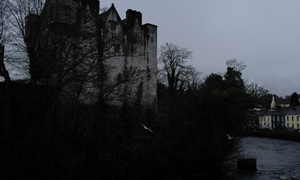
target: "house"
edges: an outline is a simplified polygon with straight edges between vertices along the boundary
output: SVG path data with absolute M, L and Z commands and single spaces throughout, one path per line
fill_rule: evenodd
M 300 127 L 300 123 L 299 119 L 300 115 L 300 107 L 290 108 L 292 107 L 284 107 L 277 110 L 272 113 L 272 127 L 274 128 L 277 126 L 287 127 L 291 127 L 299 129 Z
M 142 13 L 131 9 L 127 10 L 125 19 L 121 19 L 113 3 L 106 12 L 99 14 L 100 4 L 98 0 L 47 0 L 45 4 L 41 15 L 29 14 L 26 18 L 26 42 L 29 54 L 31 79 L 38 84 L 47 84 L 53 86 L 57 86 L 61 93 L 61 97 L 65 100 L 89 104 L 97 103 L 101 101 L 117 104 L 125 100 L 142 99 L 142 103 L 152 104 L 156 99 L 157 93 L 157 26 L 149 23 L 142 24 Z
M 298 129 L 300 128 L 300 120 L 299 122 L 300 116 L 300 107 L 297 107 L 293 108 L 289 108 L 289 111 L 286 112 L 286 116 L 285 120 L 286 118 L 285 125 L 287 127 L 292 127 Z
M 286 98 L 285 99 L 279 98 L 280 99 L 276 99 L 276 105 L 278 106 L 285 107 L 289 107 L 290 105 L 290 99 Z
M 272 117 L 272 113 L 274 113 L 274 110 L 268 110 L 270 111 L 263 112 L 262 116 L 259 116 L 259 125 L 265 127 L 272 127 L 272 120 L 271 122 Z
M 271 114 L 272 120 L 272 128 L 281 127 L 285 127 L 285 125 L 286 113 L 291 109 L 288 107 L 282 107 L 284 108 L 279 108 Z

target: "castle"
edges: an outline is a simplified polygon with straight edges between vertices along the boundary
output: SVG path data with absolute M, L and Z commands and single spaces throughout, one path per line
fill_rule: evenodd
M 100 9 L 100 4 L 98 0 L 47 0 L 40 15 L 30 14 L 26 17 L 26 44 L 28 48 L 30 67 L 31 81 L 40 84 L 48 84 L 54 86 L 58 86 L 62 96 L 66 99 L 79 101 L 88 104 L 96 103 L 100 101 L 104 101 L 112 103 L 118 103 L 138 96 L 143 99 L 143 103 L 151 103 L 156 100 L 157 76 L 157 26 L 155 25 L 142 23 L 142 13 L 129 9 L 126 13 L 126 18 L 122 20 L 113 4 L 104 13 L 99 13 Z

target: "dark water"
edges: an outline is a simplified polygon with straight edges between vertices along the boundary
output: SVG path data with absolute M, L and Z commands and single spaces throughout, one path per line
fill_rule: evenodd
M 254 179 L 264 180 L 273 179 L 300 180 L 300 143 L 296 142 L 273 139 L 266 138 L 250 137 L 243 137 L 238 140 L 237 148 L 233 151 L 229 153 L 224 165 L 225 169 L 229 176 L 233 179 L 243 179 L 247 180 Z M 241 172 L 237 171 L 237 158 L 253 158 L 257 159 L 257 172 Z

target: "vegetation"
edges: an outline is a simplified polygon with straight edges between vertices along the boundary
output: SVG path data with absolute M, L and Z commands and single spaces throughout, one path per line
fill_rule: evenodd
M 264 94 L 259 93 L 268 91 L 253 91 L 258 88 L 248 85 L 243 81 L 241 71 L 246 67 L 242 62 L 238 62 L 234 59 L 226 61 L 227 67 L 227 72 L 223 75 L 213 73 L 206 77 L 203 82 L 194 87 L 189 87 L 182 93 L 179 87 L 171 98 L 167 84 L 160 84 L 158 91 L 160 95 L 158 99 L 159 101 L 159 116 L 164 118 L 159 118 L 159 123 L 166 129 L 164 133 L 169 137 L 166 142 L 169 146 L 169 154 L 164 157 L 170 159 L 177 158 L 178 167 L 184 163 L 185 167 L 189 164 L 198 167 L 199 163 L 213 169 L 221 164 L 223 158 L 230 143 L 226 134 L 236 135 L 249 118 L 250 110 L 257 106 L 258 101 Z M 180 67 L 184 67 L 184 62 Z
M 291 95 L 290 104 L 290 108 L 291 106 L 294 110 L 295 106 L 299 106 L 300 105 L 299 102 L 299 97 L 297 93 L 295 92 Z
M 12 134 L 9 139 L 6 133 L 1 134 L 1 150 L 0 154 L 2 161 L 1 166 L 5 177 L 28 179 L 34 178 L 41 179 L 96 179 L 119 179 L 127 176 L 139 178 L 149 173 L 159 177 L 165 174 L 179 172 L 188 174 L 197 173 L 207 173 L 210 169 L 219 170 L 223 158 L 230 143 L 226 134 L 234 135 L 240 129 L 246 118 L 248 111 L 255 103 L 253 95 L 247 94 L 246 87 L 241 77 L 241 72 L 230 66 L 224 75 L 213 73 L 205 78 L 203 82 L 183 90 L 179 88 L 175 90 L 173 96 L 169 95 L 168 85 L 160 83 L 158 89 L 159 94 L 157 112 L 155 107 L 146 107 L 141 104 L 141 90 L 137 91 L 136 98 L 132 100 L 128 100 L 118 107 L 103 103 L 88 106 L 77 103 L 57 103 L 53 105 L 47 101 L 47 88 L 42 86 L 24 86 L 13 82 L 12 102 L 12 116 L 10 124 Z M 143 128 L 142 123 L 153 131 L 153 133 Z

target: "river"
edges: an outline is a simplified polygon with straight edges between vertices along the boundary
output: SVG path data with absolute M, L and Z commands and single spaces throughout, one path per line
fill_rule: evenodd
M 252 179 L 255 180 L 278 179 L 295 180 L 300 179 L 300 143 L 296 142 L 275 139 L 254 137 L 242 137 L 234 140 L 238 141 L 235 149 L 230 152 L 229 153 L 224 164 L 224 168 L 229 177 L 233 179 L 239 179 L 248 180 Z M 244 158 L 253 158 L 257 160 L 257 172 L 243 172 L 237 171 L 237 159 L 241 159 Z

